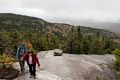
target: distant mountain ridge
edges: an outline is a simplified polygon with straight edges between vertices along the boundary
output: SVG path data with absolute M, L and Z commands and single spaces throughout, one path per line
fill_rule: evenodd
M 45 31 L 50 31 L 54 33 L 55 32 L 60 32 L 64 34 L 68 33 L 69 31 L 73 26 L 73 25 L 58 23 L 54 23 L 48 22 L 44 20 L 39 18 L 33 17 L 22 15 L 15 14 L 9 13 L 0 13 L 0 31 L 6 31 L 11 32 L 16 30 L 20 32 L 24 32 L 22 31 L 26 32 L 28 31 L 32 32 Z M 99 29 L 95 28 L 80 26 L 81 27 L 81 31 L 84 33 L 95 35 L 98 31 L 102 34 L 100 35 L 114 37 L 118 37 L 119 35 L 115 33 L 108 30 Z M 74 26 L 77 27 L 79 26 Z
M 105 29 L 109 30 L 113 32 L 120 32 L 120 22 L 88 22 L 90 23 L 86 23 L 83 25 L 96 27 L 98 28 Z
M 120 32 L 120 20 L 118 21 L 101 21 L 93 20 L 89 19 L 91 20 L 87 19 L 89 20 L 86 19 L 84 20 L 69 20 L 64 22 L 72 22 L 72 24 L 79 25 L 79 24 L 90 27 L 102 29 L 106 29 L 111 31 L 114 32 Z
M 107 29 L 114 32 L 120 32 L 120 22 L 107 22 L 105 23 L 101 23 L 99 24 L 105 28 L 103 29 Z
M 113 20 L 109 21 L 111 20 L 105 21 L 96 20 L 90 19 L 70 19 L 72 18 L 68 19 L 70 18 L 60 19 L 55 18 L 56 20 L 56 21 L 60 22 L 64 22 L 70 24 L 77 25 L 81 25 L 90 27 L 94 28 L 105 29 L 109 30 L 113 32 L 117 32 L 120 33 L 120 20 L 119 20 L 113 21 L 115 20 L 111 21 Z M 52 19 L 50 20 L 54 21 L 54 19 Z

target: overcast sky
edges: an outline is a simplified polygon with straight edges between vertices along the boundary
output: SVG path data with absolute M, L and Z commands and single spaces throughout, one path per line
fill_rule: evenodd
M 22 14 L 26 15 L 39 17 L 44 19 L 48 21 L 64 22 L 65 21 L 73 20 L 77 21 L 82 20 L 89 20 L 106 21 L 117 21 L 119 19 L 120 15 L 120 0 L 0 0 L 0 13 L 13 13 Z

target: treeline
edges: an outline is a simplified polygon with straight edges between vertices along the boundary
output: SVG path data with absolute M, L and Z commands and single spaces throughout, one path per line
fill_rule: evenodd
M 68 43 L 66 47 L 68 47 L 66 51 L 70 51 L 70 53 L 81 54 L 109 54 L 116 48 L 120 48 L 118 47 L 119 43 L 113 41 L 113 39 L 110 39 L 112 38 L 106 36 L 102 36 L 99 32 L 99 31 L 97 32 L 95 36 L 91 35 L 87 34 L 89 35 L 84 35 L 81 31 L 80 25 L 78 28 L 71 28 L 71 31 L 68 38 Z
M 17 31 L 11 32 L 1 31 L 0 34 L 0 53 L 2 53 L 7 49 L 12 50 L 12 53 L 15 53 L 18 46 L 20 42 L 25 41 L 31 42 L 33 46 L 34 49 L 38 51 L 44 50 L 48 50 L 58 48 L 63 50 L 64 52 L 74 54 L 109 54 L 116 48 L 120 48 L 119 45 L 119 43 L 113 41 L 110 37 L 104 36 L 102 36 L 99 32 L 99 31 L 95 34 L 97 35 L 87 35 L 82 33 L 81 30 L 80 26 L 78 27 L 72 27 L 70 31 L 69 30 L 69 34 L 65 35 L 59 32 L 53 33 L 54 32 L 44 31 L 32 32 L 28 30 L 27 32 L 22 31 L 22 34 L 21 32 L 16 30 Z

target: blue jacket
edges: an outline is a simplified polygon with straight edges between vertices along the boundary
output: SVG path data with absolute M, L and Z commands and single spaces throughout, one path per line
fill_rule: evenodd
M 20 45 L 17 50 L 16 57 L 17 61 L 19 58 L 19 56 L 25 55 L 23 54 L 28 50 L 24 47 L 26 46 Z

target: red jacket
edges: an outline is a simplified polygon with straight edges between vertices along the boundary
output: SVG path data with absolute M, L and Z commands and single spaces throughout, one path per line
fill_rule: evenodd
M 32 62 L 35 66 L 37 62 L 38 66 L 40 66 L 40 64 L 38 58 L 36 54 L 32 54 Z M 28 53 L 26 53 L 23 58 L 26 62 L 27 60 L 28 65 L 29 63 L 29 57 Z

